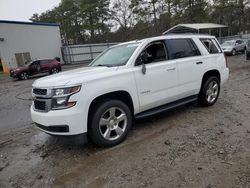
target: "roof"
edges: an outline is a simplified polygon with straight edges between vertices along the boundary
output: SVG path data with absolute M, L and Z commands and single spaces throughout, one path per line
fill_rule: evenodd
M 204 39 L 211 38 L 215 38 L 214 36 L 206 34 L 191 34 L 187 33 L 189 34 L 183 33 L 185 34 L 176 34 L 164 35 L 153 37 L 146 38 L 138 40 L 136 40 L 120 43 L 114 46 L 124 45 L 134 43 L 141 43 L 155 41 L 159 40 L 172 39 L 178 39 L 185 38 L 183 39 L 190 38 L 206 38 Z
M 27 25 L 31 25 L 46 26 L 54 26 L 58 27 L 61 25 L 58 23 L 52 23 L 38 22 L 32 22 L 18 21 L 3 20 L 0 20 L 0 23 L 13 24 L 18 24 Z
M 228 26 L 219 24 L 211 23 L 194 23 L 192 24 L 179 24 L 166 31 L 163 33 L 164 35 L 170 33 L 181 33 L 191 31 L 196 32 L 202 29 L 212 29 L 221 28 L 225 28 Z

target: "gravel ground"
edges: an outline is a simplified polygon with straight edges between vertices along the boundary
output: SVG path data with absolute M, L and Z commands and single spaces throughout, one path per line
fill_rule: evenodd
M 189 105 L 149 118 L 136 122 L 127 140 L 118 146 L 106 149 L 97 148 L 90 144 L 83 144 L 80 138 L 61 138 L 49 136 L 35 129 L 30 120 L 28 109 L 30 104 L 29 100 L 18 99 L 17 95 L 21 98 L 29 99 L 25 93 L 30 91 L 30 86 L 33 80 L 22 82 L 13 82 L 1 75 L 0 100 L 1 109 L 0 113 L 1 125 L 5 129 L 0 134 L 0 187 L 116 187 L 160 187 L 221 188 L 250 188 L 250 62 L 246 63 L 242 55 L 237 56 L 228 58 L 231 73 L 229 81 L 223 86 L 219 100 L 213 107 L 203 108 L 196 105 Z

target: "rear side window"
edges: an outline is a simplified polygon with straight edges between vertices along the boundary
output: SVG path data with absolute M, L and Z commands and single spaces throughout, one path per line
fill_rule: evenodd
M 205 47 L 206 47 L 207 51 L 211 54 L 221 53 L 222 52 L 220 48 L 215 39 L 200 39 L 200 40 Z
M 41 65 L 45 65 L 50 63 L 52 60 L 41 60 L 40 63 Z
M 201 55 L 200 52 L 195 44 L 192 40 L 193 39 L 167 39 L 166 42 L 167 48 L 169 55 L 169 59 L 176 59 L 180 58 L 196 56 Z

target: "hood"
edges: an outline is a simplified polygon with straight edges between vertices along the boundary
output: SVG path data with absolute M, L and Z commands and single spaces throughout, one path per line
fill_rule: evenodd
M 19 67 L 10 69 L 10 71 L 15 71 L 13 72 L 19 71 L 17 72 L 27 70 L 27 67 L 23 66 L 21 67 Z
M 113 67 L 107 68 L 109 67 L 83 67 L 85 68 L 72 69 L 74 70 L 66 71 L 53 75 L 44 77 L 37 80 L 33 83 L 33 87 L 58 87 L 69 85 L 72 85 L 81 83 L 81 84 L 85 82 L 91 80 L 89 79 L 93 78 L 93 75 L 100 75 L 112 71 L 116 70 L 118 68 Z

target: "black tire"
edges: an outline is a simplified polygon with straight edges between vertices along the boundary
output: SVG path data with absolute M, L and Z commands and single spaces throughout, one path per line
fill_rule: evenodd
M 95 144 L 102 147 L 111 147 L 116 145 L 120 143 L 125 140 L 131 128 L 132 124 L 132 116 L 131 112 L 129 108 L 126 104 L 119 100 L 106 100 L 96 105 L 92 111 L 90 115 L 90 120 L 88 129 L 88 135 L 91 141 Z M 118 122 L 117 126 L 121 126 L 120 123 L 122 124 L 123 123 L 124 129 L 124 130 L 121 135 L 118 135 L 115 130 L 111 130 L 109 135 L 111 136 L 113 133 L 114 137 L 116 133 L 118 137 L 119 136 L 117 139 L 111 140 L 106 139 L 103 134 L 109 129 L 107 128 L 107 129 L 103 131 L 102 128 L 105 127 L 104 130 L 106 127 L 106 125 L 102 125 L 104 126 L 102 127 L 100 122 L 102 117 L 103 117 L 107 114 L 105 113 L 110 113 L 109 109 L 112 109 L 110 108 L 115 108 L 120 109 L 124 112 L 126 116 L 126 120 L 124 120 L 124 122 Z M 109 119 L 111 118 L 107 118 L 109 123 L 111 120 Z M 108 123 L 107 127 L 112 126 Z M 125 127 L 125 123 L 126 121 L 126 125 Z
M 28 73 L 26 72 L 22 72 L 19 77 L 20 80 L 27 80 L 29 77 Z
M 245 54 L 246 52 L 246 47 L 244 47 L 243 51 L 242 49 L 242 54 Z
M 209 77 L 205 78 L 205 79 L 202 84 L 200 92 L 198 98 L 198 103 L 202 106 L 206 107 L 207 106 L 211 106 L 215 104 L 219 96 L 220 92 L 220 83 L 218 78 L 214 76 Z M 212 83 L 216 83 L 218 88 L 216 98 L 214 95 L 214 99 L 209 100 L 209 95 L 213 95 L 211 94 L 209 89 L 212 84 Z M 214 93 L 215 95 L 215 90 Z M 215 85 L 214 86 L 215 88 Z
M 51 69 L 50 74 L 56 74 L 60 72 L 58 68 L 56 67 L 55 67 Z

